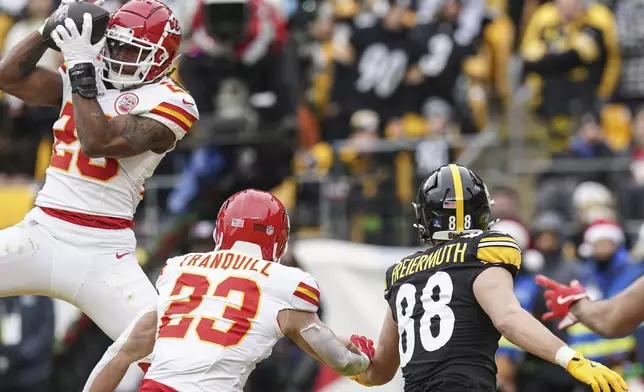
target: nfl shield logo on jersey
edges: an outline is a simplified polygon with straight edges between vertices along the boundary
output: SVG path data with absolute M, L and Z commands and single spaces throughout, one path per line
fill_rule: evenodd
M 267 226 L 266 230 L 266 234 L 270 236 L 271 235 L 272 235 L 274 231 L 274 227 L 272 225 L 268 225 L 270 226 Z
M 125 93 L 119 96 L 115 102 L 115 108 L 116 112 L 122 115 L 130 113 L 139 103 L 139 99 L 137 95 L 133 93 Z

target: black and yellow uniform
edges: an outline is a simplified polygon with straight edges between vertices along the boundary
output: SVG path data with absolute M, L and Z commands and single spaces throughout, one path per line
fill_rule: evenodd
M 562 23 L 561 17 L 555 5 L 550 3 L 540 6 L 534 13 L 527 27 L 521 47 L 521 52 L 527 74 L 527 82 L 534 87 L 536 93 L 534 103 L 540 116 L 550 123 L 550 139 L 552 151 L 560 151 L 566 148 L 571 134 L 570 117 L 577 116 L 594 109 L 597 102 L 605 101 L 611 97 L 615 89 L 621 66 L 614 16 L 608 8 L 598 3 L 591 3 L 587 5 L 584 12 L 579 19 L 566 25 Z
M 444 392 L 463 391 L 494 392 L 496 388 L 496 373 L 495 356 L 501 336 L 474 296 L 473 283 L 480 273 L 490 267 L 504 267 L 515 277 L 521 265 L 521 251 L 513 238 L 504 233 L 488 230 L 491 200 L 486 186 L 478 175 L 465 167 L 451 164 L 439 167 L 427 177 L 420 187 L 414 204 L 421 240 L 435 246 L 406 257 L 388 269 L 386 275 L 385 296 L 399 329 L 399 351 L 406 392 Z
M 506 234 L 495 231 L 485 231 L 478 235 L 470 235 L 449 241 L 405 258 L 389 268 L 386 274 L 386 290 L 385 295 L 399 328 L 400 356 L 406 392 L 442 392 L 463 391 L 494 392 L 496 388 L 496 374 L 495 355 L 501 335 L 478 303 L 473 293 L 472 285 L 478 275 L 489 267 L 503 267 L 516 276 L 521 264 L 521 252 L 513 238 Z
M 424 77 L 423 82 L 407 89 L 407 95 L 408 108 L 418 113 L 422 113 L 424 103 L 430 98 L 439 98 L 454 107 L 455 103 L 455 87 L 459 78 L 463 73 L 463 62 L 466 56 L 474 53 L 475 43 L 462 45 L 456 40 L 455 35 L 458 27 L 456 23 L 444 20 L 438 20 L 433 22 L 416 26 L 410 33 L 411 48 L 410 53 L 410 61 L 417 65 Z
M 403 81 L 408 68 L 409 56 L 408 30 L 390 31 L 385 28 L 382 23 L 377 21 L 374 25 L 362 26 L 355 24 L 349 43 L 353 59 L 350 63 L 336 61 L 334 65 L 334 81 L 331 91 L 331 101 L 344 113 L 344 117 L 348 120 L 352 114 L 359 110 L 372 110 L 379 114 L 381 124 L 386 124 L 389 120 L 403 115 Z

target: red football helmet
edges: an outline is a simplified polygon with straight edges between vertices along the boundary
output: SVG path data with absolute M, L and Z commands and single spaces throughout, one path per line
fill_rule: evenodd
M 288 215 L 284 206 L 277 198 L 270 193 L 253 189 L 249 189 L 236 193 L 224 202 L 218 214 L 214 236 L 217 250 L 229 250 L 238 241 L 250 243 L 260 246 L 263 260 L 278 261 L 285 252 L 289 238 L 290 224 Z
M 112 15 L 106 33 L 107 43 L 101 57 L 107 68 L 107 72 L 103 72 L 102 78 L 120 90 L 154 82 L 166 75 L 178 52 L 182 36 L 178 18 L 174 14 L 167 6 L 155 0 L 132 0 L 121 7 Z

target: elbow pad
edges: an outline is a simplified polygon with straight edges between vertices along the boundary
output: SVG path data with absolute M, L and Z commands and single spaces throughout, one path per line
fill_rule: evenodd
M 344 376 L 349 376 L 359 374 L 363 372 L 368 368 L 370 361 L 368 357 L 364 354 L 355 354 L 345 347 L 328 328 L 316 324 L 313 324 L 301 330 L 300 334 L 322 360 L 340 374 Z

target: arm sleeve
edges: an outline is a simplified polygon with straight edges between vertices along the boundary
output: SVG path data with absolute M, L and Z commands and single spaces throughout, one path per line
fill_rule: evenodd
M 199 119 L 199 114 L 194 99 L 186 92 L 169 79 L 160 83 L 160 89 L 166 89 L 159 91 L 160 99 L 158 103 L 150 109 L 142 113 L 138 113 L 140 116 L 153 119 L 160 122 L 169 128 L 175 135 L 177 141 L 181 140 L 189 131 L 194 123 Z
M 505 268 L 515 277 L 520 269 L 522 258 L 521 251 L 515 240 L 510 235 L 495 231 L 494 230 L 481 237 L 477 245 L 476 257 L 487 266 L 497 266 Z
M 317 283 L 313 277 L 307 274 L 304 278 L 300 280 L 292 294 L 290 300 L 290 304 L 295 310 L 311 312 L 317 312 L 319 307 L 320 297 L 320 292 Z

